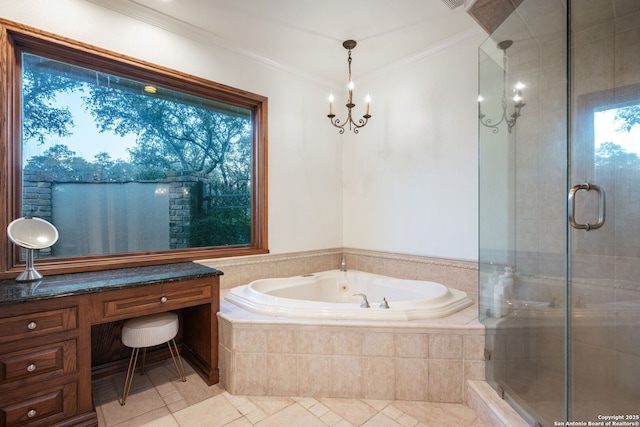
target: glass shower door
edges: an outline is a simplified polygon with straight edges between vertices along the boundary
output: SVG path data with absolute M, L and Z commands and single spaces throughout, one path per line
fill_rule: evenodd
M 514 407 L 530 425 L 554 426 L 554 422 L 567 419 L 567 333 L 568 237 L 567 233 L 568 131 L 568 84 L 567 9 L 560 0 L 525 0 L 480 48 L 480 123 L 479 127 L 480 189 L 480 288 L 479 292 L 480 318 L 486 328 L 486 379 L 506 401 Z M 502 116 L 504 110 L 506 119 L 500 126 L 490 126 Z M 524 104 L 514 118 L 518 102 Z
M 580 1 L 573 1 L 571 10 L 572 46 L 572 87 L 571 184 L 574 190 L 569 212 L 574 221 L 570 230 L 569 361 L 569 420 L 589 422 L 602 421 L 602 416 L 620 416 L 619 421 L 640 425 L 640 125 L 640 53 L 637 42 L 640 38 L 640 2 L 602 2 L 596 10 Z
M 525 0 L 480 48 L 480 118 L 479 122 L 480 200 L 479 295 L 480 319 L 486 326 L 486 380 L 532 425 L 555 426 L 567 421 L 587 424 L 610 421 L 629 426 L 640 425 L 640 48 L 640 2 L 633 0 L 599 1 L 575 0 Z M 517 83 L 522 100 L 512 98 Z M 518 101 L 524 105 L 515 110 Z

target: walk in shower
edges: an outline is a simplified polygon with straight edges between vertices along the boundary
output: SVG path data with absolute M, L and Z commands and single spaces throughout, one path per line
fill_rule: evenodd
M 524 0 L 479 48 L 479 61 L 480 263 L 480 320 L 486 325 L 486 380 L 531 425 L 554 426 L 566 421 L 598 422 L 616 419 L 622 425 L 640 425 L 640 52 L 640 1 L 633 0 Z

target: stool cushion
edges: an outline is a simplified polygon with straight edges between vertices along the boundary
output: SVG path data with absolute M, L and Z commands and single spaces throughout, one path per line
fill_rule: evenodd
M 129 319 L 125 322 L 122 329 L 122 341 L 125 346 L 133 348 L 138 348 L 149 347 L 165 343 L 175 337 L 178 331 L 179 326 L 177 314 L 167 312 Z

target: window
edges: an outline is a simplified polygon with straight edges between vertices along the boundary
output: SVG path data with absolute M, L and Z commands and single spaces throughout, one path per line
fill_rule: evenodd
M 622 106 L 607 106 L 593 111 L 595 161 L 596 167 L 603 168 L 607 167 L 620 169 L 627 167 L 640 168 L 640 125 L 640 101 L 636 99 L 630 104 Z
M 623 169 L 634 170 L 640 169 L 640 147 L 638 143 L 640 135 L 640 85 L 628 85 L 610 90 L 606 90 L 578 95 L 576 112 L 573 121 L 573 144 L 572 157 L 578 160 L 574 162 L 574 169 L 583 166 L 587 169 L 577 169 L 577 175 L 584 178 L 589 177 L 598 181 L 610 178 Z
M 18 217 L 28 215 L 46 219 L 58 228 L 61 237 L 53 247 L 35 254 L 39 270 L 55 272 L 139 265 L 266 252 L 266 137 L 267 99 L 260 96 L 40 32 L 14 28 L 8 23 L 3 29 L 12 61 L 2 79 L 7 99 L 11 101 L 1 115 L 9 123 L 7 135 L 2 135 L 3 158 L 8 184 L 1 218 L 5 224 Z M 3 242 L 10 249 L 2 271 L 17 270 L 22 261 L 20 251 L 12 247 L 5 236 Z

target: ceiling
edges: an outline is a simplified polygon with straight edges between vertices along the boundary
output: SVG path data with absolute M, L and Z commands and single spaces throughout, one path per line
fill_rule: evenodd
M 97 4 L 200 42 L 232 50 L 273 66 L 302 74 L 323 83 L 344 82 L 347 74 L 347 52 L 342 46 L 343 40 L 354 39 L 359 43 L 352 53 L 352 66 L 354 78 L 367 74 L 381 68 L 422 55 L 439 45 L 479 30 L 478 26 L 462 7 L 451 9 L 440 0 L 87 0 Z

